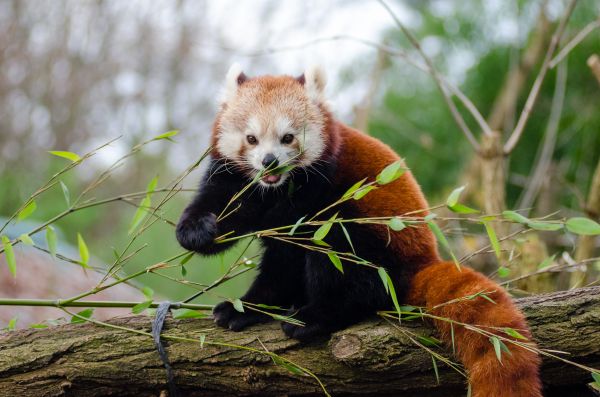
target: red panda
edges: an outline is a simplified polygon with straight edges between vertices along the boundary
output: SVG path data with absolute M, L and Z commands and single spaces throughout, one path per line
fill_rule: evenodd
M 321 210 L 337 200 L 355 183 L 365 178 L 371 182 L 387 165 L 402 160 L 387 145 L 334 119 L 324 98 L 325 77 L 321 69 L 312 69 L 297 78 L 289 76 L 266 76 L 249 78 L 235 65 L 228 73 L 223 101 L 213 127 L 211 163 L 197 194 L 183 213 L 176 229 L 177 239 L 184 248 L 208 255 L 222 251 L 231 245 L 215 243 L 215 238 L 228 232 L 239 234 L 294 224 L 302 217 L 326 220 L 337 212 L 338 219 L 399 216 L 409 213 L 425 217 L 428 206 L 419 186 L 410 172 L 370 192 L 360 200 L 348 200 L 321 214 Z M 333 225 L 325 240 L 336 251 L 349 252 L 352 247 L 358 256 L 387 269 L 401 302 L 427 308 L 431 314 L 460 322 L 486 327 L 510 327 L 531 338 L 525 319 L 502 288 L 481 274 L 440 258 L 435 237 L 423 223 L 393 232 L 384 225 L 345 223 L 353 246 L 338 225 Z M 288 336 L 302 340 L 311 340 L 356 323 L 380 310 L 389 309 L 392 303 L 377 272 L 373 268 L 343 262 L 343 274 L 332 265 L 326 254 L 266 237 L 260 239 L 264 250 L 256 279 L 241 300 L 247 302 L 289 307 L 294 317 L 304 322 L 304 327 L 284 322 L 281 327 Z M 510 344 L 510 353 L 498 360 L 488 337 L 455 325 L 453 331 L 457 356 L 466 368 L 473 397 L 538 397 L 542 395 L 539 374 L 540 358 L 535 352 Z M 237 312 L 230 302 L 223 302 L 214 308 L 215 323 L 238 332 L 251 324 L 270 320 L 268 316 L 253 311 Z M 258 183 L 237 198 L 231 215 L 216 220 L 233 196 L 259 175 Z M 450 324 L 440 320 L 434 322 L 443 340 L 451 342 Z M 489 296 L 495 303 L 482 298 L 443 304 L 482 291 L 493 291 Z M 295 167 L 277 175 L 263 172 L 283 164 L 291 164 Z M 312 230 L 306 226 L 299 230 Z

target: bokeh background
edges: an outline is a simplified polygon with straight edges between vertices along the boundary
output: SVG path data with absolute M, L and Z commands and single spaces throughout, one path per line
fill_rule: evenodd
M 408 163 L 431 203 L 442 203 L 453 188 L 468 183 L 467 203 L 483 208 L 477 185 L 477 163 L 472 149 L 461 134 L 431 77 L 398 57 L 391 56 L 359 40 L 405 50 L 412 59 L 419 57 L 377 1 L 175 0 L 0 0 L 0 217 L 6 219 L 44 182 L 67 163 L 47 152 L 51 150 L 67 150 L 82 154 L 116 137 L 120 138 L 62 179 L 74 196 L 113 162 L 143 140 L 171 130 L 180 130 L 173 142 L 159 141 L 148 145 L 115 171 L 91 196 L 105 198 L 144 190 L 149 181 L 157 175 L 160 187 L 192 163 L 206 148 L 224 74 L 233 62 L 240 62 L 247 74 L 299 74 L 310 64 L 321 64 L 330 77 L 327 90 L 336 116 L 391 145 Z M 537 72 L 554 28 L 564 9 L 564 1 L 512 1 L 389 0 L 390 7 L 413 32 L 440 71 L 472 99 L 485 117 L 491 117 L 509 72 L 525 64 L 519 99 L 495 121 L 494 128 L 506 134 L 512 130 Z M 569 54 L 558 76 L 556 67 L 549 72 L 522 139 L 508 161 L 507 207 L 526 210 L 531 215 L 581 216 L 593 174 L 600 157 L 600 88 L 585 61 L 600 50 L 600 35 L 596 29 Z M 22 245 L 16 248 L 20 272 L 14 281 L 2 263 L 0 290 L 1 297 L 65 298 L 94 286 L 93 274 Z M 105 266 L 113 261 L 113 248 L 123 249 L 136 208 L 121 201 L 81 211 L 57 222 L 61 253 L 77 252 L 77 232 L 85 237 L 97 267 Z M 135 243 L 148 245 L 124 267 L 127 274 L 180 252 L 171 226 L 159 221 Z M 37 200 L 38 208 L 26 221 L 11 224 L 6 233 L 13 238 L 67 208 L 59 185 Z M 236 252 L 219 257 L 194 259 L 186 265 L 187 279 L 207 284 L 219 277 Z M 195 292 L 191 287 L 150 275 L 135 280 L 138 286 L 150 286 L 159 298 L 182 299 Z M 571 18 L 565 35 L 569 38 L 600 15 L 600 4 L 595 0 L 580 0 Z M 577 239 L 569 234 L 542 235 L 545 245 L 540 257 L 573 252 Z M 48 311 L 0 307 L 0 326 L 18 313 L 23 326 L 55 315 Z M 208 295 L 199 302 L 215 303 L 223 296 L 239 296 L 253 276 L 251 272 Z M 555 134 L 548 137 L 549 116 L 558 83 L 564 88 L 563 103 Z M 175 222 L 192 193 L 182 192 L 162 209 L 165 218 Z M 551 162 L 541 177 L 531 178 L 543 145 L 550 138 Z M 485 242 L 468 232 L 454 242 L 460 254 L 475 250 Z M 132 289 L 109 295 L 108 299 L 138 298 L 142 295 Z M 202 171 L 194 171 L 183 183 L 186 188 L 194 189 Z M 523 59 L 537 39 L 544 44 L 532 59 Z M 486 255 L 475 266 L 495 259 Z M 478 128 L 462 109 L 473 130 Z M 44 245 L 42 233 L 35 240 Z M 172 277 L 182 277 L 178 269 Z

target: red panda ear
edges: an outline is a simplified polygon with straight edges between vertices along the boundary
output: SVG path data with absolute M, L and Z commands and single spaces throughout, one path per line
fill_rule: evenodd
M 304 86 L 306 81 L 304 73 L 294 79 L 300 84 Z
M 237 93 L 239 86 L 249 79 L 243 72 L 239 64 L 235 63 L 230 68 L 226 76 L 225 86 L 221 102 L 226 103 L 233 99 Z
M 303 84 L 307 93 L 308 97 L 316 103 L 321 103 L 325 102 L 324 92 L 326 84 L 326 76 L 324 71 L 320 67 L 316 66 L 311 66 L 313 67 L 308 68 L 302 76 Z

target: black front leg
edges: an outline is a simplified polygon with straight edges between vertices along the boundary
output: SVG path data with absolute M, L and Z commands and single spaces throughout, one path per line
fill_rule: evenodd
M 287 244 L 270 240 L 265 242 L 266 248 L 259 267 L 259 273 L 249 289 L 241 299 L 244 302 L 277 306 L 284 308 L 301 305 L 305 302 L 302 272 L 304 267 L 304 261 L 305 251 Z M 213 311 L 216 324 L 235 331 L 239 331 L 252 324 L 269 321 L 271 317 L 253 310 L 249 307 L 245 307 L 245 312 L 238 312 L 228 300 L 216 306 Z
M 306 326 L 302 327 L 287 323 L 282 324 L 283 331 L 289 336 L 306 342 L 318 336 L 327 335 L 356 323 L 373 314 L 378 310 L 386 309 L 392 306 L 391 300 L 385 289 L 376 269 L 350 262 L 342 261 L 344 273 L 340 272 L 325 254 L 312 251 L 307 254 L 307 261 L 305 266 L 304 283 L 307 300 L 306 304 L 297 308 L 294 317 L 304 322 Z M 341 234 L 338 225 L 334 225 L 326 239 L 337 252 L 350 252 L 345 239 Z M 348 226 L 359 256 L 363 244 L 367 244 L 368 237 L 356 232 L 359 228 Z

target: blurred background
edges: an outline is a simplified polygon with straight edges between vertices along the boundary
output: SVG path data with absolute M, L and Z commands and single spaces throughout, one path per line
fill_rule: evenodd
M 161 187 L 196 160 L 206 148 L 224 74 L 233 62 L 240 63 L 247 74 L 299 74 L 309 65 L 319 63 L 328 72 L 328 92 L 336 117 L 385 141 L 404 157 L 432 204 L 443 203 L 450 190 L 467 183 L 466 202 L 481 209 L 485 205 L 478 184 L 478 158 L 454 121 L 430 75 L 370 44 L 405 50 L 410 58 L 419 59 L 386 10 L 376 1 L 161 0 L 0 0 L 0 219 L 2 224 L 33 192 L 68 162 L 47 152 L 60 149 L 82 154 L 112 139 L 121 137 L 61 179 L 74 196 L 135 144 L 167 131 L 180 130 L 173 142 L 154 141 L 120 167 L 90 196 L 101 199 L 144 190 L 155 175 Z M 390 0 L 388 4 L 420 41 L 423 49 L 443 75 L 465 92 L 496 131 L 508 135 L 514 127 L 566 2 L 560 0 L 510 1 Z M 600 156 L 600 86 L 585 61 L 600 50 L 600 30 L 595 28 L 559 66 L 550 70 L 521 141 L 506 162 L 506 208 L 525 209 L 528 216 L 595 216 L 585 205 Z M 64 298 L 85 291 L 95 284 L 94 274 L 22 245 L 16 247 L 19 276 L 13 280 L 3 262 L 0 269 L 0 297 Z M 77 252 L 77 232 L 83 235 L 92 254 L 91 264 L 101 267 L 113 262 L 113 247 L 121 251 L 129 239 L 127 234 L 136 208 L 121 201 L 76 212 L 56 222 L 60 253 Z M 158 262 L 180 251 L 171 225 L 158 221 L 136 242 L 136 246 L 148 245 L 124 268 L 126 274 Z M 533 250 L 533 263 L 574 257 L 578 238 L 564 233 L 540 234 L 517 244 L 535 241 L 533 248 L 522 244 L 522 251 Z M 55 186 L 37 200 L 37 210 L 23 222 L 13 222 L 5 232 L 12 239 L 44 222 L 67 207 L 60 186 Z M 218 278 L 237 253 L 213 258 L 193 258 L 186 266 L 186 279 L 207 284 Z M 148 274 L 137 279 L 137 285 L 152 287 L 158 299 L 183 299 L 195 292 L 193 288 Z M 483 230 L 469 231 L 451 223 L 445 227 L 461 257 L 488 243 Z M 566 40 L 600 17 L 600 3 L 595 0 L 579 0 L 566 29 Z M 21 326 L 59 315 L 59 311 L 0 307 L 0 327 L 17 314 Z M 205 296 L 200 302 L 213 303 L 225 296 L 240 296 L 253 276 L 250 272 Z M 163 207 L 165 218 L 175 222 L 192 193 L 182 192 Z M 541 286 L 519 286 L 524 293 L 572 287 L 564 275 L 555 275 Z M 141 299 L 141 293 L 126 288 L 97 299 Z M 494 258 L 486 254 L 473 259 L 473 265 L 485 271 Z M 195 171 L 182 182 L 185 188 L 194 189 L 202 171 Z M 502 94 L 511 84 L 515 100 L 504 102 Z M 476 124 L 459 105 L 472 130 L 480 135 Z M 598 253 L 598 240 L 592 241 L 592 256 Z M 42 233 L 35 240 L 45 245 Z M 171 276 L 182 278 L 179 268 Z

